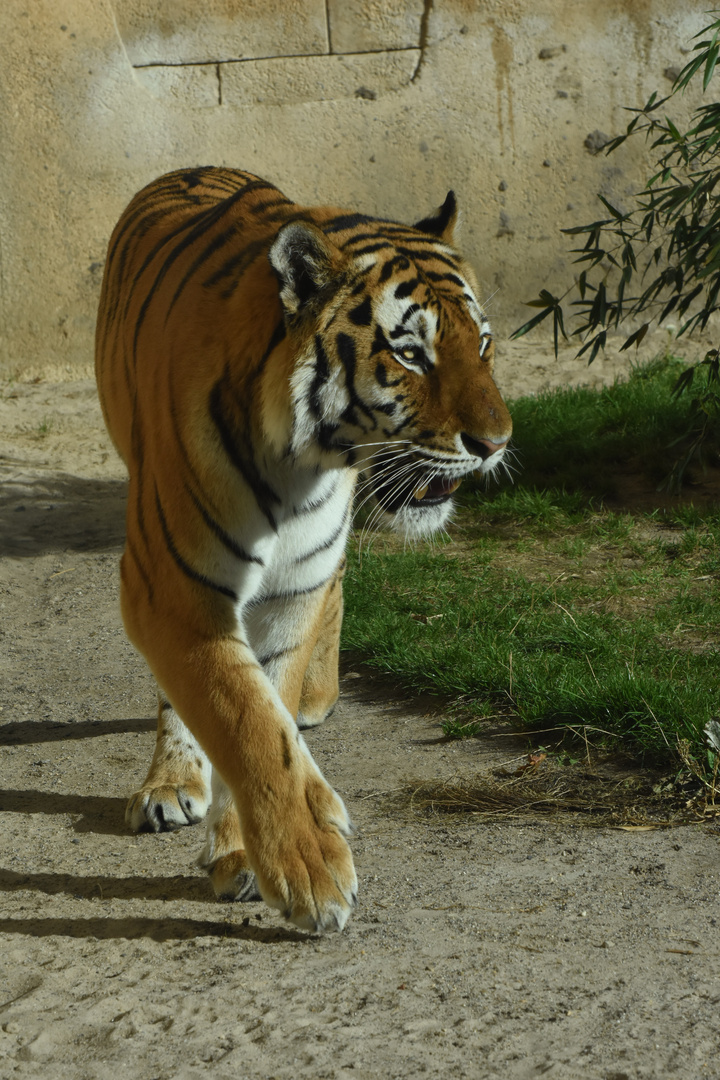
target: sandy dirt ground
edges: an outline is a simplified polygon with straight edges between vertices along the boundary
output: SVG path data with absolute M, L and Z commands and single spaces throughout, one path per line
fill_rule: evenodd
M 324 773 L 343 795 L 358 830 L 352 842 L 360 885 L 360 906 L 344 933 L 318 937 L 295 930 L 262 904 L 220 905 L 193 861 L 202 843 L 202 825 L 163 835 L 131 835 L 123 823 L 124 802 L 144 776 L 154 739 L 154 687 L 147 671 L 124 637 L 117 606 L 118 562 L 123 533 L 124 473 L 105 435 L 91 380 L 51 382 L 46 379 L 0 386 L 0 812 L 0 1077 L 33 1080 L 105 1080 L 113 1074 L 147 1080 L 466 1077 L 511 1080 L 641 1080 L 720 1078 L 720 831 L 716 825 L 637 831 L 584 828 L 574 819 L 499 821 L 422 815 L 397 797 L 408 781 L 468 777 L 524 754 L 524 740 L 508 737 L 438 743 L 439 721 L 428 702 L 404 700 L 388 683 L 346 660 L 339 709 L 307 739 Z M 571 381 L 606 381 L 626 367 L 623 357 L 580 369 L 567 351 L 557 362 L 522 342 L 500 368 L 499 381 L 510 395 Z

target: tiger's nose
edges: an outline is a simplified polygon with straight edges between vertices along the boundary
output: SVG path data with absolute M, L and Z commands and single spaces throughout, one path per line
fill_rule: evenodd
M 461 439 L 463 444 L 468 452 L 485 460 L 497 452 L 503 450 L 507 445 L 509 438 L 497 440 L 487 439 L 477 439 L 465 433 L 461 433 Z

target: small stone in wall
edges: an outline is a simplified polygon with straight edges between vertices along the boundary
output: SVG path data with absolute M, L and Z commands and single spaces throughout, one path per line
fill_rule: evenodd
M 663 74 L 665 78 L 672 82 L 675 82 L 679 76 L 681 72 L 681 68 L 674 66 L 669 66 L 664 69 Z
M 611 141 L 609 136 L 597 128 L 587 136 L 584 141 L 584 147 L 593 153 L 598 153 L 607 143 Z
M 364 86 L 360 86 L 355 92 L 355 97 L 370 100 L 377 100 L 377 92 Z
M 563 44 L 562 46 L 545 47 L 540 50 L 538 54 L 539 59 L 544 60 L 552 59 L 567 51 L 567 46 Z

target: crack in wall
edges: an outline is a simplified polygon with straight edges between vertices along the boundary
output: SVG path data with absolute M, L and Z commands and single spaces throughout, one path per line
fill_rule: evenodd
M 423 12 L 421 18 L 419 41 L 420 56 L 415 70 L 410 81 L 414 83 L 419 77 L 425 61 L 428 44 L 430 18 L 434 5 L 434 0 L 424 0 Z
M 225 65 L 238 65 L 285 60 L 314 59 L 322 57 L 357 57 L 377 55 L 392 55 L 399 52 L 418 52 L 418 46 L 401 46 L 393 49 L 369 49 L 353 52 L 337 53 L 299 53 L 283 54 L 222 60 L 213 59 L 190 61 L 156 61 L 131 65 L 136 70 L 160 68 L 207 67 L 214 66 L 219 68 Z
M 328 54 L 332 55 L 333 53 L 332 43 L 331 26 L 329 4 L 329 0 L 325 0 L 326 31 L 327 37 Z

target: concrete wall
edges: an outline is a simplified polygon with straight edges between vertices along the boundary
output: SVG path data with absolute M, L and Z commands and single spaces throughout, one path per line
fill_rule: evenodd
M 597 215 L 592 195 L 599 190 L 622 206 L 642 179 L 642 146 L 623 148 L 608 160 L 584 145 L 591 132 L 618 133 L 627 121 L 622 106 L 640 106 L 653 90 L 669 91 L 668 70 L 683 66 L 692 36 L 707 20 L 696 0 L 355 0 L 6 0 L 0 7 L 0 373 L 85 371 L 91 363 L 95 311 L 107 241 L 117 216 L 135 191 L 162 171 L 193 164 L 233 164 L 267 177 L 298 201 L 334 203 L 410 222 L 424 215 L 454 187 L 464 214 L 463 247 L 476 265 L 496 328 L 506 332 L 527 315 L 520 302 L 568 274 L 567 246 L 557 230 Z M 682 107 L 686 113 L 698 96 L 686 95 Z

